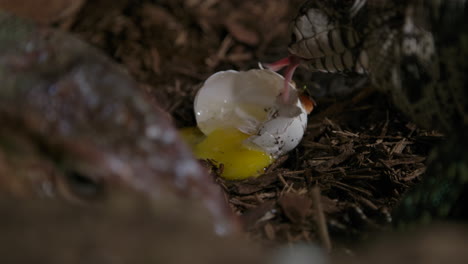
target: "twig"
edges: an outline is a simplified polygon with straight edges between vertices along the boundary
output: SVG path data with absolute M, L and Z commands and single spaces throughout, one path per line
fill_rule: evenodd
M 359 192 L 366 195 L 366 196 L 371 197 L 372 197 L 372 193 L 368 191 L 358 187 L 352 186 L 349 185 L 338 181 L 336 181 L 332 184 L 338 188 L 343 189 L 348 191 L 351 190 Z
M 320 190 L 318 186 L 316 186 L 311 189 L 311 193 L 313 202 L 315 208 L 317 219 L 316 218 L 317 227 L 319 232 L 319 236 L 322 242 L 325 249 L 329 252 L 331 251 L 332 247 L 330 237 L 328 231 L 326 219 L 323 209 L 321 201 L 321 197 Z
M 289 187 L 289 185 L 286 181 L 281 173 L 277 175 L 279 176 L 278 177 L 284 186 L 287 188 Z

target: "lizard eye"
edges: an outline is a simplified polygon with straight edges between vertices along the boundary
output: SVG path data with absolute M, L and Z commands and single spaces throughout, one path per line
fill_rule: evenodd
M 74 170 L 69 171 L 65 172 L 64 179 L 65 196 L 72 196 L 67 198 L 82 200 L 93 200 L 98 198 L 102 195 L 104 191 L 104 187 L 103 183 L 96 179 L 88 176 L 78 171 Z

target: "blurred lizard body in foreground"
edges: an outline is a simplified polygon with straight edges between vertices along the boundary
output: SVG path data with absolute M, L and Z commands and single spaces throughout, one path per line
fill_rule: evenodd
M 246 240 L 246 237 L 220 237 L 210 233 L 210 228 L 205 217 L 200 215 L 197 210 L 185 203 L 153 201 L 134 195 L 115 192 L 105 203 L 95 204 L 89 208 L 71 205 L 62 201 L 20 200 L 0 196 L 0 209 L 2 213 L 0 220 L 0 260 L 4 263 L 29 263 L 66 264 L 85 263 L 89 264 L 118 263 L 186 263 L 199 264 L 212 263 L 301 264 L 305 263 L 324 264 L 358 263 L 362 264 L 381 263 L 420 264 L 443 263 L 466 263 L 467 256 L 468 231 L 466 227 L 454 225 L 450 226 L 433 226 L 429 229 L 390 236 L 384 235 L 369 245 L 358 248 L 353 256 L 333 254 L 329 256 L 314 247 L 288 245 L 280 249 L 262 249 Z
M 227 207 L 218 187 L 192 156 L 189 150 L 182 142 L 165 113 L 139 91 L 135 82 L 123 71 L 91 47 L 66 34 L 34 26 L 0 12 L 0 80 L 2 84 L 0 91 L 0 176 L 1 188 L 21 196 L 26 196 L 34 193 L 49 197 L 62 196 L 71 200 L 83 201 L 97 199 L 111 189 L 107 185 L 112 184 L 129 186 L 156 199 L 163 199 L 174 194 L 200 199 L 216 218 L 218 233 L 228 232 L 232 227 L 231 210 Z
M 349 72 L 368 73 L 371 81 L 375 87 L 389 94 L 398 108 L 418 124 L 426 128 L 439 129 L 446 133 L 449 141 L 445 146 L 435 150 L 429 163 L 428 176 L 423 185 L 405 200 L 400 213 L 411 218 L 427 218 L 431 216 L 459 216 L 464 212 L 462 203 L 457 203 L 467 194 L 468 178 L 468 155 L 464 152 L 468 147 L 466 136 L 468 129 L 468 82 L 466 73 L 468 69 L 468 33 L 465 29 L 468 25 L 468 12 L 465 0 L 449 1 L 424 0 L 402 1 L 386 1 L 370 0 L 336 1 L 310 0 L 305 3 L 293 24 L 293 38 L 289 49 L 292 57 L 291 61 L 298 60 L 310 70 L 328 72 Z
M 82 263 L 91 264 L 140 263 L 154 264 L 159 263 L 176 264 L 180 263 L 205 264 L 225 263 L 229 264 L 242 263 L 266 263 L 262 250 L 242 236 L 220 236 L 213 234 L 208 215 L 200 214 L 200 208 L 186 201 L 166 200 L 150 200 L 143 196 L 134 193 L 114 191 L 106 201 L 88 206 L 79 206 L 57 200 L 48 201 L 40 200 L 7 198 L 0 193 L 0 208 L 2 215 L 0 222 L 0 262 L 5 263 L 38 263 L 57 264 L 61 263 L 74 264 Z

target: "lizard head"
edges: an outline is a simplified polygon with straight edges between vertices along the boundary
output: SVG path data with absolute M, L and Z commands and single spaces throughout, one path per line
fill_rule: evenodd
M 97 51 L 75 38 L 66 34 L 34 27 L 1 14 L 0 18 L 10 23 L 3 23 L 0 32 L 2 40 L 0 55 L 0 78 L 2 85 L 0 92 L 0 118 L 2 125 L 0 132 L 0 181 L 6 189 L 24 196 L 34 194 L 82 202 L 99 199 L 118 186 L 142 192 L 155 199 L 164 199 L 168 196 L 189 197 L 202 202 L 216 217 L 229 223 L 230 213 L 219 188 L 212 179 L 193 157 L 190 151 L 179 137 L 167 114 L 139 89 L 138 85 L 122 70 Z

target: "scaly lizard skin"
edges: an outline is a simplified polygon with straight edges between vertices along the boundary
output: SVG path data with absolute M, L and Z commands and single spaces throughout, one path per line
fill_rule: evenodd
M 421 126 L 432 129 L 439 129 L 446 133 L 448 141 L 434 150 L 430 158 L 427 175 L 422 185 L 408 195 L 398 211 L 397 217 L 429 220 L 434 217 L 464 217 L 468 214 L 460 201 L 468 194 L 468 162 L 466 133 L 468 133 L 468 29 L 468 16 L 467 5 L 464 0 L 445 1 L 429 0 L 394 1 L 386 0 L 356 0 L 352 1 L 310 0 L 304 4 L 293 24 L 293 38 L 289 49 L 292 56 L 310 70 L 328 72 L 350 72 L 367 73 L 375 87 L 389 94 L 398 108 Z
M 166 114 L 139 90 L 137 85 L 127 74 L 92 47 L 67 34 L 32 25 L 0 11 L 0 189 L 21 196 L 39 195 L 45 197 L 58 197 L 81 202 L 99 199 L 112 189 L 112 185 L 125 186 L 143 193 L 154 199 L 169 199 L 173 194 L 202 202 L 213 213 L 221 232 L 228 232 L 233 226 L 233 219 L 219 188 L 193 157 L 190 150 L 182 142 Z

